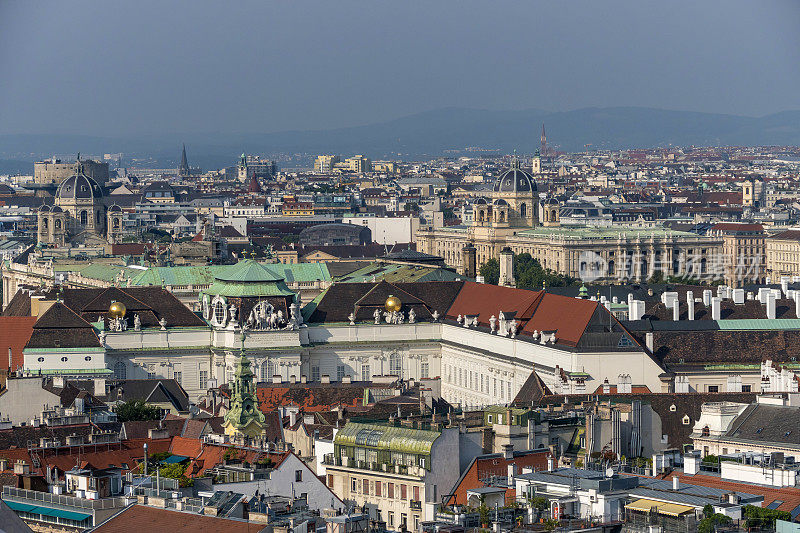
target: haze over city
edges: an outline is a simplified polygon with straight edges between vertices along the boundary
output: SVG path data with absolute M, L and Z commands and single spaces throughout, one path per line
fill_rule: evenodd
M 337 128 L 374 123 L 440 108 L 565 111 L 589 107 L 635 106 L 753 116 L 800 109 L 800 33 L 800 4 L 791 0 L 757 2 L 737 0 L 697 2 L 630 1 L 566 2 L 232 2 L 0 2 L 0 134 L 73 134 L 111 136 L 176 133 L 250 133 Z

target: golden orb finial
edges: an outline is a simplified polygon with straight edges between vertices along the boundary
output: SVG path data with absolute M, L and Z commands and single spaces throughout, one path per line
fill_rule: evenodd
M 111 305 L 110 305 L 108 313 L 110 317 L 115 318 L 123 318 L 126 313 L 126 306 L 121 302 L 116 301 L 112 301 Z
M 396 296 L 390 295 L 385 302 L 385 307 L 386 311 L 390 312 L 395 311 L 395 312 L 400 311 L 402 304 L 400 300 Z

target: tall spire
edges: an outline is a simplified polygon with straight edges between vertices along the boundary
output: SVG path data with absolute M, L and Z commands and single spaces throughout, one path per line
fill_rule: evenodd
M 546 137 L 545 126 L 543 122 L 542 127 L 540 139 L 540 153 L 543 157 L 544 156 L 546 155 L 547 147 L 547 141 Z
M 178 171 L 179 176 L 188 176 L 190 173 L 189 167 L 186 154 L 185 144 L 183 144 L 181 159 Z

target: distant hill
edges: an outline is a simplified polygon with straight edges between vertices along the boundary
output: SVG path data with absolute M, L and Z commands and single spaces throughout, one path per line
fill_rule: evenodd
M 153 157 L 165 166 L 177 164 L 180 143 L 186 142 L 191 165 L 198 164 L 207 168 L 234 164 L 242 150 L 257 153 L 338 153 L 344 155 L 362 153 L 375 159 L 386 157 L 404 158 L 431 157 L 475 147 L 530 153 L 538 147 L 541 124 L 545 124 L 550 145 L 566 151 L 580 151 L 588 145 L 592 148 L 647 148 L 670 145 L 800 145 L 800 111 L 788 111 L 761 117 L 755 117 L 631 107 L 589 108 L 563 112 L 549 112 L 540 110 L 496 111 L 455 108 L 439 109 L 370 125 L 318 131 L 290 131 L 273 133 L 156 135 L 145 137 L 107 138 L 78 135 L 0 135 L 0 157 L 18 160 L 27 159 L 23 154 L 123 152 L 127 154 Z

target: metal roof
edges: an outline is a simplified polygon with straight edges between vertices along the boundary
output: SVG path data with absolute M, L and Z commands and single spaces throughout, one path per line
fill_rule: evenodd
M 353 446 L 386 449 L 395 452 L 429 455 L 434 442 L 441 434 L 440 432 L 399 427 L 386 426 L 375 424 L 354 423 L 350 422 L 335 435 L 334 444 L 348 446 Z

